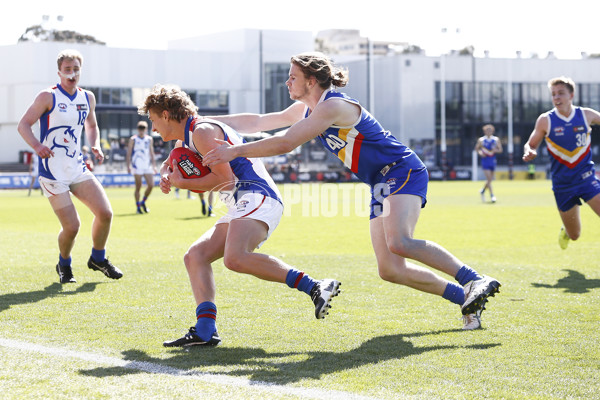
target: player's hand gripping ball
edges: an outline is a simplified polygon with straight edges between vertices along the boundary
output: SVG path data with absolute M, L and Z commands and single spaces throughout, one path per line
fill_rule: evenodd
M 202 165 L 202 157 L 197 153 L 186 147 L 177 147 L 170 152 L 168 162 L 169 166 L 173 166 L 173 161 L 175 160 L 179 170 L 185 179 L 193 179 L 203 177 L 212 171 L 207 167 Z M 198 193 L 202 193 L 205 191 L 199 190 L 191 190 L 194 192 Z

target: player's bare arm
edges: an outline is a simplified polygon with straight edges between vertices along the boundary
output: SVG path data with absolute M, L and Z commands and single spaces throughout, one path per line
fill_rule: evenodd
M 85 121 L 85 130 L 90 146 L 92 152 L 98 161 L 101 165 L 105 157 L 101 148 L 99 131 L 95 112 L 96 100 L 93 92 L 85 90 L 89 99 L 90 107 L 88 115 Z
M 495 145 L 494 152 L 499 154 L 503 152 L 503 148 L 500 139 L 497 137 L 495 137 Z
M 43 114 L 51 109 L 53 104 L 53 96 L 50 90 L 44 90 L 37 95 L 33 102 L 22 117 L 18 125 L 18 131 L 26 142 L 36 153 L 40 158 L 46 158 L 54 156 L 54 152 L 40 142 L 35 136 L 33 132 L 32 127 L 40 118 Z
M 156 162 L 155 157 L 154 144 L 152 136 L 150 136 L 150 157 L 154 173 L 158 172 L 157 171 Z
M 216 188 L 227 189 L 226 185 L 234 181 L 233 173 L 228 163 L 212 166 L 210 174 L 196 179 L 184 179 L 178 168 L 171 166 L 172 172 L 169 170 L 168 178 L 171 184 L 181 189 L 211 191 Z M 220 127 L 209 123 L 200 123 L 191 136 L 195 146 L 202 155 L 219 146 L 215 139 L 224 140 L 224 134 Z
M 133 150 L 134 144 L 134 136 L 130 137 L 127 148 L 126 159 L 126 164 L 128 172 L 129 173 L 131 173 L 131 158 Z
M 537 149 L 547 133 L 548 127 L 548 119 L 546 114 L 543 114 L 538 117 L 533 131 L 524 147 L 523 161 L 527 162 L 532 160 L 536 158 L 537 154 Z
M 222 145 L 206 154 L 203 161 L 203 165 L 210 166 L 229 161 L 238 157 L 256 158 L 284 154 L 289 152 L 304 143 L 316 137 L 332 125 L 348 126 L 354 124 L 361 112 L 353 107 L 359 107 L 349 103 L 340 101 L 326 101 L 318 105 L 308 117 L 299 121 L 293 125 L 283 135 L 277 135 L 254 142 L 231 146 L 221 141 Z
M 590 108 L 584 108 L 583 110 L 587 121 L 591 124 L 594 125 L 600 125 L 600 112 Z
M 245 113 L 228 115 L 214 116 L 207 117 L 224 123 L 241 133 L 254 133 L 262 131 L 266 131 L 288 127 L 302 119 L 304 107 L 303 103 L 294 103 L 283 111 L 264 114 L 257 114 Z

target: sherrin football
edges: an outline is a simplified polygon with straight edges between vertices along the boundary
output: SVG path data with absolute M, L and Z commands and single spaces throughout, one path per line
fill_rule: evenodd
M 169 166 L 173 166 L 173 161 L 175 160 L 181 173 L 185 179 L 192 179 L 199 178 L 206 175 L 212 171 L 207 167 L 202 165 L 202 157 L 197 153 L 186 147 L 177 147 L 172 150 L 169 155 L 168 162 Z M 205 191 L 197 190 L 191 190 L 194 192 L 198 193 L 202 193 Z

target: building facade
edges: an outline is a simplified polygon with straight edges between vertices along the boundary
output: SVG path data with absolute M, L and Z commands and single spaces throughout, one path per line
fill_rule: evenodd
M 61 49 L 76 47 L 85 56 L 80 85 L 93 91 L 98 99 L 97 113 L 103 144 L 133 135 L 136 123 L 141 117 L 137 115 L 137 105 L 155 83 L 174 83 L 189 92 L 203 114 L 278 111 L 291 104 L 285 83 L 288 75 L 290 55 L 314 49 L 315 41 L 310 32 L 238 30 L 219 34 L 173 41 L 162 51 L 111 48 L 98 45 L 76 45 L 49 42 L 29 43 L 0 47 L 0 58 L 11 61 L 0 63 L 0 136 L 4 144 L 0 149 L 0 163 L 18 162 L 22 150 L 30 150 L 16 130 L 18 121 L 37 93 L 57 82 L 55 58 Z M 522 147 L 532 130 L 537 116 L 552 107 L 546 83 L 551 77 L 569 75 L 578 85 L 575 104 L 600 109 L 600 59 L 586 58 L 575 60 L 513 58 L 509 59 L 481 58 L 452 54 L 441 57 L 396 53 L 384 55 L 333 55 L 334 61 L 349 68 L 350 84 L 343 90 L 360 101 L 395 136 L 414 149 L 431 169 L 440 168 L 443 158 L 441 147 L 445 143 L 447 164 L 451 167 L 471 167 L 474 144 L 484 124 L 492 123 L 506 150 L 499 158 L 499 167 L 503 168 L 512 163 L 517 168 L 525 168 L 521 161 Z M 593 152 L 596 162 L 599 156 L 599 140 L 593 140 Z M 326 156 L 314 156 L 322 162 L 338 162 Z M 535 162 L 544 165 L 549 160 L 542 155 Z M 442 84 L 445 89 L 444 108 L 441 101 Z M 445 107 L 445 125 L 441 116 Z

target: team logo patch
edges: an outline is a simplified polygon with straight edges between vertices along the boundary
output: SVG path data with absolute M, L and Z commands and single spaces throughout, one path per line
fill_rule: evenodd
M 59 110 L 59 111 L 66 112 L 67 108 L 67 105 L 64 103 L 59 103 L 57 106 Z
M 249 203 L 249 201 L 245 200 L 241 200 L 236 204 L 237 210 L 238 211 L 244 211 Z
M 387 180 L 386 183 L 390 189 L 390 192 L 395 185 L 396 185 L 397 181 L 397 179 L 395 178 L 391 178 Z
M 563 135 L 564 133 L 564 127 L 555 127 L 557 128 L 553 128 L 555 129 L 553 130 L 556 135 Z

